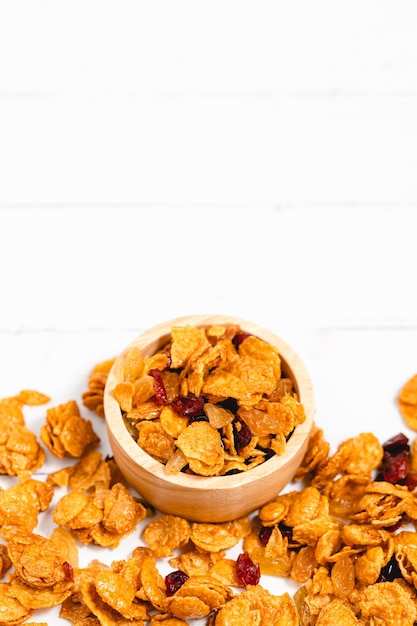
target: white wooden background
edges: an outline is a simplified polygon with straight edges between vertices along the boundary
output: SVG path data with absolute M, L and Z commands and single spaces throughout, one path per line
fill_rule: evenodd
M 91 365 L 115 354 L 144 329 L 164 320 L 190 313 L 222 313 L 256 321 L 282 335 L 298 351 L 310 371 L 316 394 L 317 418 L 334 446 L 343 438 L 370 428 L 383 439 L 401 430 L 414 437 L 401 421 L 394 399 L 401 385 L 417 368 L 417 4 L 411 1 L 363 0 L 276 1 L 122 0 L 48 1 L 0 0 L 0 395 L 11 395 L 23 388 L 39 388 L 59 403 L 82 394 Z M 44 418 L 44 408 L 33 412 L 33 428 L 39 428 Z M 91 557 L 90 550 L 81 548 L 83 563 Z M 282 589 L 282 581 L 271 581 L 270 589 Z

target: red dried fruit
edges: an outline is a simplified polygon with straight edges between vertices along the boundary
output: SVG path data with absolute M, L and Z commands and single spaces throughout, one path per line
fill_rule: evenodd
M 382 472 L 383 480 L 394 484 L 406 479 L 409 471 L 409 452 L 404 450 L 396 454 L 392 454 L 389 452 L 384 453 Z
M 175 594 L 175 593 L 186 581 L 189 578 L 187 574 L 181 570 L 175 570 L 165 576 L 165 580 L 166 594 L 167 596 L 171 596 Z
M 413 472 L 409 472 L 406 477 L 407 478 L 401 483 L 407 487 L 409 491 L 413 491 L 416 489 L 417 485 L 417 474 Z
M 204 402 L 203 397 L 190 394 L 189 396 L 179 396 L 172 402 L 172 406 L 177 413 L 183 416 L 189 417 L 193 417 L 197 416 L 203 412 Z
M 71 581 L 74 581 L 74 573 L 72 565 L 68 561 L 64 561 L 63 563 L 63 567 L 64 573 L 67 579 Z
M 233 422 L 234 443 L 237 451 L 250 444 L 252 438 L 252 433 L 249 427 L 243 420 L 235 418 Z
M 236 334 L 234 338 L 233 339 L 233 344 L 237 347 L 248 337 L 250 336 L 250 333 L 244 332 L 243 331 L 241 332 Z
M 154 381 L 155 393 L 155 398 L 156 404 L 160 406 L 166 404 L 167 400 L 167 396 L 165 386 L 162 379 L 161 371 L 158 369 L 151 369 L 148 374 L 153 377 Z
M 398 433 L 398 434 L 386 441 L 383 445 L 383 450 L 395 454 L 405 449 L 409 449 L 408 443 L 409 439 L 402 433 Z
M 273 527 L 266 527 L 262 526 L 259 532 L 259 539 L 263 546 L 266 546 L 269 540 L 273 530 Z
M 247 552 L 244 552 L 239 555 L 236 561 L 236 573 L 238 578 L 241 583 L 245 588 L 249 585 L 255 585 L 259 583 L 260 577 L 260 566 L 252 561 Z

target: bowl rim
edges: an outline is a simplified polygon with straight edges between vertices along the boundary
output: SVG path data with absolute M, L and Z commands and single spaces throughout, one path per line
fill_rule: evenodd
M 130 342 L 115 359 L 108 375 L 104 391 L 104 408 L 106 428 L 110 438 L 116 440 L 117 444 L 138 467 L 138 471 L 145 472 L 153 480 L 157 478 L 167 483 L 193 491 L 203 489 L 226 491 L 237 484 L 241 487 L 247 484 L 252 484 L 254 480 L 270 476 L 289 463 L 298 455 L 301 447 L 306 447 L 313 424 L 315 410 L 314 395 L 311 378 L 304 364 L 292 347 L 272 331 L 253 322 L 237 317 L 219 314 L 196 314 L 174 318 L 158 324 L 144 331 Z M 209 326 L 213 324 L 238 324 L 243 331 L 249 332 L 270 343 L 278 349 L 285 373 L 293 379 L 299 400 L 304 406 L 306 418 L 304 422 L 296 427 L 287 442 L 286 449 L 282 455 L 275 455 L 263 463 L 247 471 L 236 474 L 217 476 L 208 476 L 192 475 L 181 472 L 170 475 L 166 473 L 164 464 L 154 459 L 137 444 L 130 434 L 124 422 L 119 404 L 112 394 L 112 390 L 120 378 L 120 372 L 123 361 L 128 351 L 133 347 L 137 347 L 150 355 L 165 344 L 173 326 L 183 326 L 188 324 L 198 326 Z

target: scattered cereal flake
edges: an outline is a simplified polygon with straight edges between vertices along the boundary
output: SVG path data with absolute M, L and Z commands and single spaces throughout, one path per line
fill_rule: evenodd
M 229 549 L 238 543 L 242 539 L 251 532 L 251 527 L 250 520 L 248 516 L 243 517 L 229 522 L 219 523 L 201 523 L 195 522 L 191 524 L 190 538 L 196 547 L 207 552 L 218 552 Z
M 186 545 L 190 537 L 190 526 L 188 521 L 180 516 L 170 515 L 162 515 L 149 523 L 143 531 L 143 538 L 154 554 L 157 558 L 172 556 L 175 550 Z
M 79 458 L 90 445 L 95 445 L 101 441 L 94 431 L 91 421 L 84 418 L 81 415 L 76 401 L 72 400 L 66 403 L 57 406 L 47 410 L 46 419 L 46 423 L 41 427 L 40 437 L 43 444 L 51 451 L 53 455 L 59 458 L 63 458 L 67 456 Z
M 34 610 L 26 607 L 16 598 L 11 593 L 11 583 L 0 582 L 0 624 L 15 626 L 23 623 L 34 614 Z
M 45 404 L 49 402 L 52 399 L 47 395 L 35 390 L 25 389 L 27 390 L 21 390 L 17 396 L 18 400 L 24 404 L 33 406 Z
M 408 427 L 415 431 L 417 430 L 417 373 L 404 384 L 400 391 L 398 398 L 398 405 L 403 418 Z
M 361 624 L 350 605 L 345 601 L 338 599 L 334 599 L 322 608 L 319 614 L 316 622 L 316 626 L 355 626 Z
M 417 619 L 417 610 L 415 600 L 415 595 L 403 587 L 400 583 L 394 581 L 392 582 L 383 582 L 368 586 L 359 591 L 359 607 L 361 611 L 361 618 L 369 618 L 369 623 L 379 626 L 412 626 Z

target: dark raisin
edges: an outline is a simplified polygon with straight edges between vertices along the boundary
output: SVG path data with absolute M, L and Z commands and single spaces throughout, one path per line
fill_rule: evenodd
M 181 570 L 175 570 L 165 576 L 166 595 L 170 596 L 174 595 L 177 590 L 183 585 L 188 578 L 187 574 Z
M 287 526 L 282 523 L 278 523 L 278 527 L 281 533 L 282 537 L 287 538 L 289 543 L 293 542 L 292 541 L 292 527 Z
M 156 404 L 160 406 L 166 404 L 167 400 L 167 396 L 160 369 L 151 369 L 148 374 L 153 377 L 154 381 L 155 393 L 155 400 Z
M 255 585 L 259 583 L 260 577 L 260 566 L 252 561 L 247 552 L 244 552 L 239 555 L 236 561 L 236 573 L 239 581 L 245 588 L 249 585 Z
M 223 408 L 228 410 L 235 415 L 236 415 L 238 408 L 238 404 L 236 399 L 230 397 L 226 399 L 217 403 L 217 404 Z
M 385 566 L 381 568 L 380 574 L 377 582 L 393 582 L 395 579 L 402 578 L 401 572 L 394 554 L 390 560 Z
M 233 422 L 234 444 L 237 451 L 246 446 L 251 442 L 252 438 L 252 434 L 250 429 L 248 425 L 244 421 L 239 418 L 235 418 Z
M 266 546 L 269 540 L 273 530 L 273 527 L 268 527 L 262 526 L 260 530 L 258 535 L 259 539 L 263 546 Z
M 193 416 L 190 417 L 189 420 L 188 424 L 190 424 L 193 422 L 201 422 L 203 421 L 208 422 L 209 420 L 207 416 L 203 413 Z
M 236 334 L 232 341 L 233 341 L 234 346 L 237 347 L 247 338 L 250 336 L 250 333 L 244 332 L 243 331 Z
M 172 402 L 172 406 L 177 413 L 183 416 L 190 417 L 194 417 L 203 413 L 204 401 L 203 397 L 191 394 L 188 396 L 179 396 Z

